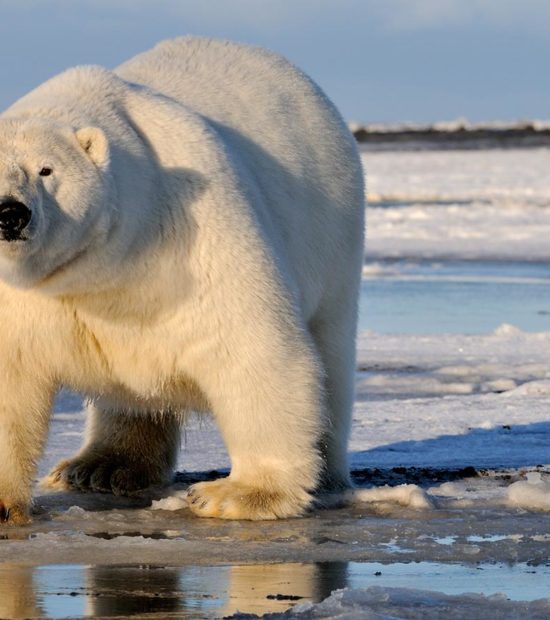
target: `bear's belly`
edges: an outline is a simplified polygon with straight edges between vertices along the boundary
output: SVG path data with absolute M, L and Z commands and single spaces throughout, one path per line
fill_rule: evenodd
M 99 390 L 92 390 L 104 400 L 108 401 L 119 408 L 139 412 L 164 411 L 169 410 L 177 413 L 190 411 L 201 412 L 209 412 L 210 408 L 206 397 L 196 382 L 190 377 L 181 374 L 173 376 L 159 384 L 136 384 L 132 385 L 129 381 L 107 382 L 101 386 L 96 386 Z
M 121 406 L 151 410 L 163 409 L 209 411 L 207 399 L 199 386 L 182 364 L 181 346 L 176 334 L 157 333 L 153 330 L 146 335 L 142 332 L 123 329 L 107 333 L 95 330 L 81 330 L 79 365 L 70 370 L 71 378 L 66 382 L 79 391 L 92 397 L 97 396 L 113 400 Z

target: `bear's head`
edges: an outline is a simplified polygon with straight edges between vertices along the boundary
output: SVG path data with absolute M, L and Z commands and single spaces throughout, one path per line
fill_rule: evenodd
M 88 127 L 76 129 L 47 120 L 25 119 L 0 119 L 0 278 L 12 285 L 24 288 L 35 286 L 66 268 L 85 254 L 90 246 L 106 236 L 112 224 L 113 213 L 109 206 L 112 200 L 109 167 L 109 144 L 103 131 L 98 128 Z

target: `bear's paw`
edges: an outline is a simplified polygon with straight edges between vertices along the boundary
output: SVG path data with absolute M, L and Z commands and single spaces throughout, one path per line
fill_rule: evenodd
M 198 516 L 224 519 L 263 520 L 296 517 L 303 515 L 311 503 L 311 496 L 305 491 L 298 489 L 287 491 L 276 488 L 261 488 L 234 480 L 229 477 L 221 480 L 197 483 L 189 487 L 187 494 L 190 509 Z
M 93 492 L 110 493 L 120 496 L 135 496 L 150 488 L 164 485 L 166 481 L 162 473 L 146 464 L 128 461 L 118 456 L 98 454 L 78 456 L 71 460 L 61 461 L 42 481 L 42 487 L 58 490 L 76 490 L 86 492 Z

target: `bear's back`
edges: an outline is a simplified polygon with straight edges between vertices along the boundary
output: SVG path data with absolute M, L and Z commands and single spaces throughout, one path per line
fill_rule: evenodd
M 314 121 L 319 116 L 329 117 L 332 122 L 338 124 L 341 120 L 338 113 L 322 92 L 310 79 L 279 55 L 260 48 L 227 41 L 188 36 L 162 42 L 150 50 L 138 55 L 117 68 L 114 72 L 124 79 L 148 86 L 184 104 L 210 119 L 239 130 L 257 135 L 259 131 L 276 136 L 282 118 L 293 124 L 297 119 Z

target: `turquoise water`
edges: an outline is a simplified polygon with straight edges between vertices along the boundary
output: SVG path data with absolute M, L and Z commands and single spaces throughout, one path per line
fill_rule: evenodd
M 376 269 L 367 267 L 372 274 L 363 277 L 359 329 L 385 333 L 429 334 L 445 333 L 458 333 L 475 334 L 491 332 L 502 323 L 509 323 L 525 331 L 550 331 L 550 263 L 467 262 L 402 262 L 377 263 Z

